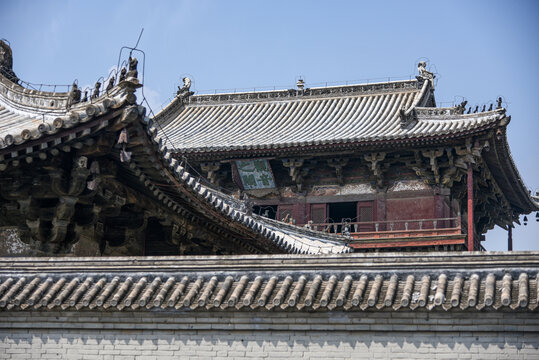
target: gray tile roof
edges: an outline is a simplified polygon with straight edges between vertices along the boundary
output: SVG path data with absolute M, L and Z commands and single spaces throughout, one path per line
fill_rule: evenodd
M 153 119 L 162 125 L 163 132 L 174 148 L 183 153 L 278 148 L 285 148 L 297 146 L 344 143 L 368 142 L 384 140 L 409 139 L 443 135 L 450 135 L 483 127 L 501 118 L 502 110 L 466 115 L 457 114 L 456 108 L 420 108 L 427 104 L 431 95 L 431 81 L 410 80 L 375 84 L 309 89 L 303 92 L 294 90 L 233 94 L 224 94 L 192 96 L 184 104 L 177 98 Z M 417 119 L 406 126 L 402 126 L 400 112 L 404 108 Z
M 0 311 L 94 310 L 105 311 L 309 311 L 477 311 L 485 310 L 514 311 L 536 311 L 538 307 L 538 290 L 539 252 L 499 253 L 478 253 L 386 254 L 374 255 L 300 256 L 165 257 L 161 258 L 94 258 L 50 259 L 28 258 L 16 259 L 0 258 Z

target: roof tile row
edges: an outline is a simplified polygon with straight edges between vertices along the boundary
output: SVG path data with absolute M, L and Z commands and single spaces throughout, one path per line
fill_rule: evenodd
M 67 275 L 63 276 L 45 275 L 6 276 L 1 279 L 0 292 L 0 308 L 7 310 L 50 310 L 54 309 L 71 310 L 95 309 L 112 311 L 169 309 L 176 310 L 292 310 L 328 310 L 339 309 L 344 311 L 395 310 L 465 310 L 500 309 L 511 310 L 522 309 L 535 310 L 538 306 L 538 274 L 524 272 L 499 274 L 491 273 L 422 274 L 404 273 L 392 274 L 340 273 L 336 274 L 311 272 L 285 274 L 279 273 L 237 273 L 230 273 L 194 275 L 190 274 L 158 275 L 154 274 L 109 276 L 103 274 L 92 276 Z

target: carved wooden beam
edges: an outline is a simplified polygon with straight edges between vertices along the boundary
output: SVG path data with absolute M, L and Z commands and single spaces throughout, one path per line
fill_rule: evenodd
M 347 158 L 331 158 L 327 160 L 329 166 L 334 168 L 335 170 L 336 176 L 340 185 L 344 184 L 343 172 L 343 168 L 348 164 L 349 159 Z
M 149 216 L 148 212 L 144 212 L 142 223 L 137 226 L 132 228 L 126 226 L 125 231 L 125 242 L 126 246 L 137 247 L 143 247 L 146 235 L 146 231 L 148 222 L 148 216 Z
M 43 242 L 46 240 L 43 235 L 43 232 L 41 226 L 42 220 L 39 213 L 39 207 L 38 202 L 34 197 L 29 197 L 29 198 L 18 201 L 20 208 L 21 215 L 25 218 L 26 225 L 27 225 L 30 231 L 31 236 L 34 241 Z
M 282 161 L 284 167 L 288 168 L 290 177 L 291 177 L 292 181 L 296 183 L 299 192 L 301 191 L 303 183 L 304 177 L 308 174 L 309 170 L 307 167 L 304 167 L 304 159 L 298 158 L 283 158 Z
M 435 184 L 433 175 L 430 170 L 426 169 L 419 151 L 414 151 L 414 160 L 406 160 L 405 163 L 406 167 L 412 169 L 416 174 L 426 185 L 431 185 Z
M 73 196 L 61 196 L 59 199 L 60 202 L 56 208 L 55 216 L 52 222 L 52 227 L 51 232 L 48 239 L 49 242 L 57 244 L 62 243 L 65 239 L 67 233 L 68 227 L 75 212 L 75 205 L 77 202 L 77 198 Z
M 221 179 L 220 179 L 219 175 L 219 171 L 221 168 L 221 163 L 219 162 L 204 162 L 200 164 L 201 168 L 201 170 L 207 174 L 207 177 L 209 181 L 213 184 L 218 186 Z
M 49 175 L 51 179 L 51 188 L 56 195 L 61 196 L 78 196 L 86 189 L 86 179 L 90 173 L 87 167 L 88 159 L 84 155 L 75 160 L 70 176 L 68 188 L 66 189 L 62 183 L 63 169 L 60 168 L 49 171 Z
M 101 255 L 101 245 L 104 234 L 104 224 L 98 220 L 102 209 L 100 206 L 94 205 L 92 208 L 92 219 L 87 223 L 82 225 L 77 223 L 75 226 L 75 233 L 78 240 L 71 248 L 72 253 L 76 256 L 97 256 Z
M 381 163 L 385 158 L 387 153 L 383 152 L 379 152 L 375 153 L 367 154 L 364 155 L 364 159 L 368 162 L 370 162 L 370 169 L 377 180 L 377 185 L 380 187 L 384 186 L 383 185 L 383 176 L 381 168 Z
M 171 239 L 174 244 L 178 246 L 180 246 L 181 243 L 183 238 L 185 237 L 187 233 L 187 229 L 185 225 L 181 223 L 174 223 L 171 228 Z
M 0 194 L 4 199 L 9 200 L 13 200 L 26 199 L 29 195 L 31 185 L 30 183 L 21 181 L 22 174 L 18 172 L 14 172 L 12 177 L 13 177 L 12 181 L 2 181 L 0 188 Z
M 449 188 L 453 187 L 454 182 L 460 182 L 462 179 L 463 174 L 464 176 L 464 172 L 455 166 L 455 158 L 453 154 L 453 148 L 445 148 L 446 155 L 448 160 L 447 169 L 443 171 L 440 183 L 443 186 Z
M 431 166 L 431 171 L 433 172 L 434 176 L 435 183 L 438 184 L 440 183 L 440 170 L 438 164 L 438 158 L 440 158 L 444 153 L 444 149 L 435 149 L 433 150 L 424 150 L 422 151 L 422 155 L 427 158 L 428 158 Z
M 104 133 L 95 140 L 91 138 L 85 141 L 85 146 L 80 150 L 79 150 L 78 154 L 84 156 L 103 156 L 111 153 L 111 149 L 114 147 L 115 141 L 114 134 L 110 133 Z
M 118 195 L 116 194 L 108 188 L 104 188 L 106 189 L 102 189 L 102 193 L 99 194 L 102 200 L 102 204 L 103 208 L 102 213 L 108 217 L 114 217 L 119 216 L 121 212 L 122 206 L 126 204 L 126 199 L 123 193 L 120 193 L 123 195 Z
M 481 153 L 483 149 L 489 148 L 489 142 L 485 140 L 485 141 L 476 141 L 472 144 L 472 139 L 467 139 L 465 146 L 456 146 L 455 149 L 456 154 L 460 157 L 458 161 L 454 162 L 456 166 L 462 167 L 464 163 L 476 164 L 476 161 L 481 158 Z

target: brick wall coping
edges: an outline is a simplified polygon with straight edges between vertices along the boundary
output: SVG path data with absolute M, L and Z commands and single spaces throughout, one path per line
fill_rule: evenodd
M 537 308 L 538 296 L 539 252 L 496 252 L 450 253 L 365 254 L 310 256 L 287 255 L 253 256 L 74 258 L 0 258 L 0 311 L 181 311 L 372 311 L 505 311 L 534 312 Z
M 175 271 L 184 270 L 188 271 L 249 270 L 276 270 L 283 271 L 290 270 L 337 269 L 385 270 L 389 271 L 401 269 L 421 270 L 432 269 L 473 269 L 515 267 L 526 268 L 539 268 L 539 251 L 516 251 L 510 252 L 488 251 L 486 252 L 437 252 L 381 253 L 377 254 L 365 253 L 318 255 L 290 255 L 286 254 L 272 255 L 191 256 L 123 257 L 0 257 L 0 274 L 23 271 L 39 271 L 62 272 L 71 270 L 82 271 L 108 271 L 112 273 L 130 271 Z

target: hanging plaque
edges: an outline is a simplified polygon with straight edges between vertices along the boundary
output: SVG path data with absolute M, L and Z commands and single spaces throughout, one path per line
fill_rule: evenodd
M 265 159 L 256 159 L 254 160 L 237 160 L 235 161 L 243 186 L 245 190 L 275 188 L 275 183 L 269 162 Z

